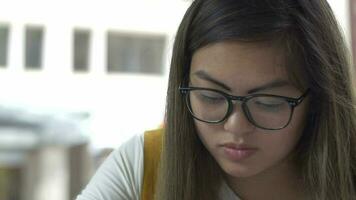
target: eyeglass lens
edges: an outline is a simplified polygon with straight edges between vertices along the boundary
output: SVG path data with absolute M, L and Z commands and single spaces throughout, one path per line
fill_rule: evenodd
M 287 124 L 290 118 L 292 110 L 289 104 L 284 98 L 268 96 L 258 96 L 248 99 L 245 103 L 245 111 L 246 117 L 254 124 L 260 127 L 271 129 L 281 128 Z M 190 90 L 187 96 L 187 103 L 191 112 L 193 116 L 203 121 L 210 122 L 217 122 L 221 121 L 226 118 L 230 108 L 228 107 L 230 106 L 229 99 L 225 96 L 218 92 L 209 90 L 200 89 L 198 90 Z M 231 105 L 235 104 L 235 100 Z

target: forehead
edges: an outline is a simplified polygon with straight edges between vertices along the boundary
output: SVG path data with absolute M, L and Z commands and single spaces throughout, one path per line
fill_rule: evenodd
M 288 78 L 285 72 L 285 61 L 282 49 L 276 45 L 273 45 L 269 43 L 252 43 L 232 41 L 225 41 L 206 46 L 196 51 L 193 55 L 191 64 L 191 79 L 196 79 L 192 74 L 202 70 L 216 79 L 222 81 L 230 87 L 234 89 L 237 85 L 239 89 L 245 88 L 245 89 L 277 79 L 287 80 Z

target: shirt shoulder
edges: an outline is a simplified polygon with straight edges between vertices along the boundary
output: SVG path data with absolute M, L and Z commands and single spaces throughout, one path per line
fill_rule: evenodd
M 123 144 L 118 148 L 112 152 L 96 172 L 89 183 L 76 200 L 114 200 L 118 199 L 139 200 L 140 198 L 141 189 L 143 173 L 143 157 L 144 133 L 139 135 L 136 135 Z

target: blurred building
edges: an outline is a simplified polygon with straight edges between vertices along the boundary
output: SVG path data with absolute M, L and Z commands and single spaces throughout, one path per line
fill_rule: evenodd
M 132 135 L 160 125 L 163 120 L 169 59 L 172 43 L 178 24 L 190 1 L 180 0 L 102 0 L 85 1 L 81 0 L 72 1 L 24 0 L 2 1 L 0 11 L 0 104 L 11 105 L 37 109 L 52 109 L 90 112 L 92 121 L 90 137 L 94 145 L 102 147 L 115 147 L 121 142 L 127 139 Z
M 67 200 L 72 199 L 83 188 L 98 163 L 92 160 L 92 152 L 87 150 L 89 144 L 95 148 L 115 148 L 134 134 L 139 134 L 145 130 L 161 125 L 163 120 L 169 60 L 172 42 L 179 22 L 190 1 L 178 0 L 100 0 L 86 1 L 10 0 L 0 2 L 0 172 L 0 200 Z M 96 154 L 99 163 L 103 158 Z M 110 150 L 103 150 L 106 157 Z

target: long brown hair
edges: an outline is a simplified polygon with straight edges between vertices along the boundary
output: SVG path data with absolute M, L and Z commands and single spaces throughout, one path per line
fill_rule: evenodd
M 233 40 L 249 42 L 271 41 L 282 45 L 287 59 L 286 68 L 290 78 L 298 88 L 310 88 L 310 108 L 305 129 L 295 152 L 297 162 L 304 179 L 305 188 L 310 194 L 312 199 L 333 200 L 337 199 L 346 200 L 355 199 L 356 133 L 356 117 L 354 105 L 354 97 L 349 55 L 343 38 L 334 16 L 326 0 L 195 0 L 187 11 L 179 27 L 174 44 L 170 70 L 166 112 L 167 122 L 165 132 L 159 179 L 156 189 L 156 199 L 163 200 L 218 200 L 218 191 L 222 180 L 221 171 L 217 164 L 198 138 L 193 120 L 188 111 L 178 90 L 179 85 L 184 84 L 189 73 L 192 54 L 200 48 L 209 44 L 225 40 Z

